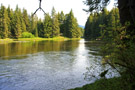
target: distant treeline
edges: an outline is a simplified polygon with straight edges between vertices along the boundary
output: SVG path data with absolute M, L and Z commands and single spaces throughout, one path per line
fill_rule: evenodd
M 56 13 L 55 8 L 53 7 L 51 15 L 47 14 L 45 16 L 43 20 L 39 19 L 38 19 L 37 15 L 32 16 L 32 14 L 30 15 L 29 16 L 26 9 L 21 10 L 17 5 L 15 10 L 11 9 L 10 6 L 7 9 L 5 6 L 1 5 L 0 10 L 0 38 L 4 39 L 5 38 L 20 38 L 22 37 L 22 33 L 24 35 L 27 34 L 33 34 L 34 37 L 53 38 L 51 37 L 61 36 L 59 35 L 71 38 L 78 38 L 82 36 L 82 33 L 83 29 L 79 27 L 78 23 L 77 22 L 76 18 L 75 18 L 72 10 L 67 14 L 65 15 L 62 10 L 61 13 Z
M 97 12 L 93 13 L 91 13 L 87 20 L 86 24 L 85 25 L 85 30 L 84 35 L 85 39 L 96 39 L 100 37 L 100 36 L 104 36 L 109 35 L 109 30 L 111 32 L 115 27 L 120 25 L 119 12 L 118 8 L 114 8 L 110 11 L 108 11 L 105 7 L 102 12 L 98 12 L 97 14 Z M 108 31 L 106 31 L 107 29 Z

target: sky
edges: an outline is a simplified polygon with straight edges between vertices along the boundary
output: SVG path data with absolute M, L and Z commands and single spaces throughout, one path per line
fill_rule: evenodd
M 52 8 L 53 7 L 54 7 L 57 13 L 62 11 L 65 13 L 63 14 L 68 14 L 72 8 L 75 18 L 76 16 L 79 25 L 85 26 L 85 24 L 89 15 L 90 14 L 84 11 L 83 10 L 83 9 L 87 9 L 89 8 L 85 5 L 84 5 L 83 1 L 86 1 L 84 0 L 42 0 L 41 6 L 45 12 L 51 14 Z M 33 12 L 35 12 L 35 11 L 39 6 L 39 0 L 0 0 L 0 3 L 3 5 L 7 7 L 10 6 L 14 11 L 16 7 L 17 4 L 19 8 L 23 9 L 23 8 L 27 9 L 29 15 L 30 14 Z M 39 11 L 36 13 L 38 17 L 43 19 L 44 15 L 45 14 L 41 11 Z M 108 6 L 109 11 L 112 7 L 112 4 L 111 2 L 109 6 L 108 4 Z M 112 2 L 114 1 L 112 0 L 111 0 Z

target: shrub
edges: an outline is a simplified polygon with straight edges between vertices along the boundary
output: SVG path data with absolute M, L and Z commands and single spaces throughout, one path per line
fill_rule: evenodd
M 27 32 L 23 32 L 22 34 L 22 38 L 34 38 L 34 35 L 31 33 Z

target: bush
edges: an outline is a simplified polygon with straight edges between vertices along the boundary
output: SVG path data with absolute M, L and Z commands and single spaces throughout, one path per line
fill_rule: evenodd
M 31 33 L 27 32 L 23 32 L 22 34 L 22 38 L 34 38 L 34 35 Z

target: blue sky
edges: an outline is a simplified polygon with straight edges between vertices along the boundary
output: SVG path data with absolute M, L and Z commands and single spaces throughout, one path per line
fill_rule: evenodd
M 53 6 L 56 10 L 56 12 L 60 12 L 62 11 L 66 14 L 70 12 L 71 8 L 73 10 L 75 18 L 76 17 L 78 21 L 79 26 L 80 25 L 83 25 L 84 26 L 87 19 L 89 15 L 89 14 L 83 11 L 82 9 L 87 9 L 88 7 L 83 4 L 83 1 L 86 1 L 84 0 L 42 0 L 42 7 L 46 13 L 52 14 L 51 13 L 52 8 Z M 0 0 L 0 3 L 7 7 L 8 7 L 9 4 L 11 8 L 15 9 L 16 5 L 20 6 L 18 7 L 22 9 L 24 8 L 27 9 L 28 13 L 30 14 L 36 10 L 39 6 L 39 0 Z M 42 11 L 38 11 L 37 14 L 39 18 L 43 18 L 44 17 L 44 13 Z M 111 9 L 112 7 L 112 2 L 108 7 L 108 9 Z M 110 0 L 113 1 L 115 0 Z

